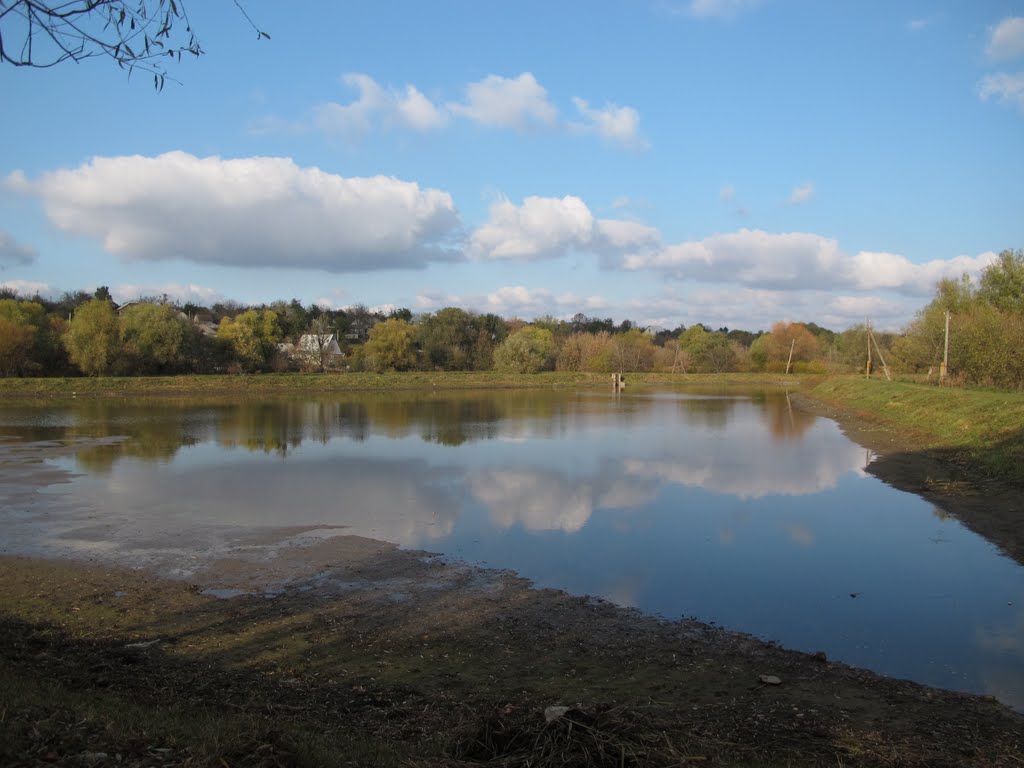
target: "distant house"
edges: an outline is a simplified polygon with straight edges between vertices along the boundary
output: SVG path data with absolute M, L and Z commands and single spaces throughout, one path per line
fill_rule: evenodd
M 303 334 L 292 350 L 292 356 L 298 359 L 304 364 L 318 367 L 322 369 L 331 367 L 344 357 L 336 336 L 332 334 Z

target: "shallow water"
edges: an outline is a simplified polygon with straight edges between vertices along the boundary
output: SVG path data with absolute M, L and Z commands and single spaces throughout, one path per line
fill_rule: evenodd
M 542 585 L 595 596 L 669 617 L 691 616 L 886 674 L 949 688 L 989 694 L 1024 710 L 1024 569 L 924 500 L 888 487 L 864 471 L 872 455 L 843 436 L 834 422 L 795 410 L 784 393 L 564 393 L 521 391 L 435 394 L 404 393 L 324 399 L 195 404 L 82 402 L 50 408 L 0 407 L 0 433 L 11 442 L 83 440 L 71 456 L 47 461 L 76 474 L 43 489 L 40 503 L 2 504 L 0 549 L 46 554 L 81 553 L 132 564 L 176 562 L 177 575 L 187 575 L 194 562 L 238 546 L 237 531 L 282 526 L 317 528 L 321 534 L 354 533 L 515 571 Z

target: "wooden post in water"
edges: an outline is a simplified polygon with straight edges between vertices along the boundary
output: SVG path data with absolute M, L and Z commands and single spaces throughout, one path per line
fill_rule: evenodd
M 613 373 L 611 375 L 613 390 L 618 391 L 625 388 L 626 385 L 622 373 Z

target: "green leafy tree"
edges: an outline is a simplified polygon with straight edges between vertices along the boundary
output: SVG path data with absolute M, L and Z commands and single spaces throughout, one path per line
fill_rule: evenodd
M 1024 313 L 1024 250 L 1005 250 L 1000 253 L 998 260 L 984 269 L 980 278 L 977 294 L 978 299 L 1003 311 Z
M 363 364 L 366 369 L 379 372 L 411 370 L 416 367 L 417 357 L 414 345 L 415 329 L 406 320 L 393 318 L 375 324 L 370 331 L 369 338 L 363 347 Z
M 141 374 L 165 374 L 178 372 L 186 368 L 189 358 L 189 350 L 192 332 L 187 322 L 181 318 L 175 308 L 166 304 L 138 303 L 125 308 L 120 319 L 120 330 L 126 361 L 127 372 Z
M 118 318 L 111 303 L 104 299 L 93 299 L 79 306 L 75 313 L 64 337 L 64 343 L 72 362 L 86 375 L 97 376 L 109 374 L 121 350 L 120 330 Z
M 555 348 L 554 336 L 549 329 L 535 326 L 526 326 L 506 338 L 494 351 L 494 366 L 496 370 L 513 373 L 535 373 L 550 368 Z
M 221 321 L 218 330 L 218 337 L 226 342 L 232 351 L 237 362 L 243 370 L 256 371 L 265 368 L 275 355 L 278 338 L 277 315 L 271 310 L 263 310 L 251 309 L 239 314 L 233 319 L 226 317 Z
M 447 370 L 467 370 L 472 368 L 473 350 L 480 331 L 472 315 L 459 308 L 447 307 L 431 315 L 423 316 L 418 325 L 417 340 L 424 354 L 426 365 L 432 368 Z

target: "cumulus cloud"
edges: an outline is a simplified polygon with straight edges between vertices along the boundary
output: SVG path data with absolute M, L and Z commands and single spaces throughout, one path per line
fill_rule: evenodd
M 837 241 L 813 234 L 801 233 L 772 234 L 759 230 L 744 229 L 736 233 L 713 235 L 700 241 L 685 242 L 647 253 L 638 253 L 626 256 L 622 265 L 628 270 L 656 270 L 680 278 L 710 281 L 736 282 L 763 287 L 808 287 L 825 282 L 831 282 L 841 258 Z
M 0 271 L 10 266 L 23 266 L 33 263 L 38 256 L 38 252 L 33 247 L 20 243 L 9 233 L 4 230 L 0 229 Z
M 1024 56 L 1024 17 L 1007 17 L 990 30 L 990 37 L 986 52 L 989 57 L 995 60 L 1006 60 Z
M 452 113 L 483 125 L 524 130 L 535 124 L 550 126 L 557 122 L 558 110 L 549 100 L 547 92 L 537 81 L 532 73 L 525 72 L 514 78 L 507 78 L 497 75 L 490 75 L 480 81 L 466 85 L 464 102 L 458 103 L 448 103 L 448 108 Z
M 546 288 L 531 288 L 521 285 L 500 287 L 484 294 L 456 295 L 441 291 L 422 291 L 416 296 L 415 303 L 420 311 L 433 311 L 448 306 L 458 306 L 482 313 L 492 313 L 505 317 L 517 317 L 529 319 L 549 315 L 567 318 L 578 312 L 600 311 L 609 308 L 608 299 L 598 295 L 582 296 L 572 292 L 555 293 Z
M 469 253 L 472 257 L 483 260 L 509 259 L 531 261 L 562 256 L 575 249 L 588 249 L 603 255 L 616 254 L 638 247 L 653 247 L 660 241 L 656 228 L 632 220 L 596 219 L 584 201 L 574 196 L 555 198 L 533 196 L 525 198 L 520 207 L 506 199 L 500 200 L 491 207 L 488 220 L 470 235 Z
M 224 295 L 216 289 L 195 284 L 172 283 L 140 284 L 122 283 L 111 288 L 111 295 L 119 302 L 130 301 L 145 297 L 158 297 L 166 295 L 180 304 L 191 303 L 202 305 L 209 305 L 224 299 Z
M 325 269 L 334 272 L 423 267 L 431 261 L 450 261 L 461 257 L 448 246 L 459 219 L 450 194 L 391 177 L 347 178 L 312 167 L 301 168 L 288 158 L 257 157 L 237 159 L 201 158 L 182 152 L 171 152 L 157 156 L 98 157 L 75 169 L 46 172 L 31 182 L 18 172 L 8 177 L 6 186 L 39 197 L 51 222 L 65 233 L 98 238 L 109 253 L 134 261 L 180 260 L 240 267 L 266 266 Z
M 52 291 L 51 287 L 47 283 L 35 281 L 31 281 L 16 279 L 17 280 L 0 281 L 0 288 L 14 291 L 19 296 L 49 295 Z
M 330 134 L 338 134 L 353 138 L 367 134 L 381 121 L 385 126 L 395 124 L 418 131 L 428 131 L 442 126 L 447 120 L 447 113 L 434 104 L 413 85 L 406 85 L 404 91 L 381 87 L 371 76 L 360 73 L 348 73 L 341 78 L 344 83 L 359 92 L 359 97 L 354 101 L 344 104 L 333 102 L 322 104 L 315 109 L 314 121 L 317 127 Z
M 815 187 L 812 182 L 806 182 L 795 187 L 790 194 L 789 201 L 791 204 L 795 205 L 807 202 L 814 197 Z
M 1024 111 L 1024 71 L 1015 74 L 1005 73 L 996 73 L 987 75 L 980 81 L 978 89 L 980 98 L 986 101 L 993 98 L 1002 103 L 1014 104 Z
M 622 259 L 622 267 L 628 270 L 654 270 L 678 279 L 739 284 L 762 289 L 822 289 L 851 288 L 859 290 L 887 289 L 918 296 L 929 295 L 939 279 L 958 276 L 964 273 L 976 275 L 996 257 L 990 251 L 974 257 L 963 256 L 917 264 L 900 255 L 881 252 L 861 252 L 851 257 L 842 252 L 836 240 L 815 234 L 795 232 L 778 234 L 744 228 L 735 233 L 713 235 L 699 241 L 690 241 L 654 250 L 629 254 Z
M 582 129 L 593 131 L 603 138 L 631 150 L 641 150 L 649 148 L 648 142 L 639 135 L 639 113 L 632 107 L 623 107 L 613 104 L 606 104 L 604 109 L 591 108 L 586 100 L 576 97 L 573 101 L 577 109 L 586 122 Z
M 900 304 L 885 298 L 874 296 L 854 296 L 842 295 L 836 297 L 827 303 L 825 309 L 829 317 L 836 317 L 848 320 L 860 320 L 866 317 L 888 319 L 886 318 L 900 317 L 905 314 L 906 308 Z

